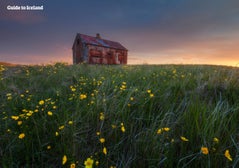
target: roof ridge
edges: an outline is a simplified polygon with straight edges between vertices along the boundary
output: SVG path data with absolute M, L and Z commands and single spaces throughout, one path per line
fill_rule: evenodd
M 109 40 L 101 38 L 98 38 L 95 36 L 86 35 L 86 34 L 77 33 L 77 35 L 81 36 L 84 40 L 87 43 L 95 45 L 100 45 L 98 44 L 105 46 L 103 47 L 116 48 L 126 50 L 127 50 L 122 44 L 116 41 Z M 90 39 L 87 39 L 88 38 Z M 103 44 L 104 43 L 106 44 Z
M 78 33 L 78 34 L 90 37 L 101 40 L 106 40 L 107 41 L 119 43 L 119 42 L 114 41 L 102 38 L 100 38 L 100 39 L 94 36 L 84 34 Z

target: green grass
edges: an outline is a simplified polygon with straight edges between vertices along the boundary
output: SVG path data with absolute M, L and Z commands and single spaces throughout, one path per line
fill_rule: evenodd
M 119 168 L 136 167 L 204 167 L 237 167 L 239 159 L 239 69 L 231 67 L 194 65 L 157 65 L 119 66 L 77 65 L 70 66 L 60 63 L 54 65 L 42 66 L 34 66 L 0 67 L 0 167 L 75 167 L 85 167 L 84 162 L 89 158 L 94 160 L 93 167 L 115 167 Z M 200 147 L 205 147 L 209 150 L 209 154 L 203 154 Z M 224 155 L 226 150 L 229 150 L 232 160 Z M 66 163 L 62 164 L 63 156 L 67 158 Z M 101 143 L 99 138 L 104 138 L 105 142 Z M 189 141 L 184 141 L 181 137 L 185 137 Z M 19 138 L 20 133 L 26 136 Z M 107 149 L 107 153 L 103 153 L 103 149 Z

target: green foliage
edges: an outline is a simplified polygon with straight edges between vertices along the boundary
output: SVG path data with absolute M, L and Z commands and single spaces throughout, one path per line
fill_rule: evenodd
M 94 167 L 231 167 L 236 167 L 238 163 L 239 144 L 238 140 L 239 134 L 238 124 L 239 112 L 239 83 L 238 79 L 239 73 L 238 68 L 218 66 L 164 65 L 112 66 L 90 65 L 67 65 L 59 63 L 53 65 L 41 66 L 1 67 L 0 72 L 0 167 L 74 167 L 84 167 L 86 159 Z M 205 154 L 201 148 L 209 150 Z M 229 149 L 229 154 L 224 152 Z

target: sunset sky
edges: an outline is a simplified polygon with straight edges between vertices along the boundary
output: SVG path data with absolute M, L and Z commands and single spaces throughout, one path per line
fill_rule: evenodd
M 151 64 L 207 64 L 230 65 L 239 66 L 239 0 L 58 0 L 54 1 L 46 0 L 1 0 L 0 5 L 0 61 L 23 64 L 38 64 L 58 62 L 62 61 L 72 63 L 72 52 L 71 48 L 77 32 L 93 36 L 99 32 L 102 38 L 119 42 L 129 50 L 128 59 L 128 64 L 142 64 L 146 63 Z M 35 11 L 7 10 L 8 5 L 12 6 L 43 5 L 44 9 Z

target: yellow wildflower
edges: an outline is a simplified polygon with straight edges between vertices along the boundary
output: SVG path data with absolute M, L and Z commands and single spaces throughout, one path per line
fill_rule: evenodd
M 60 130 L 64 129 L 64 125 L 63 125 L 59 127 L 59 131 Z
M 166 132 L 170 131 L 170 128 L 168 127 L 163 127 L 165 128 L 160 128 L 157 130 L 157 134 L 161 134 L 164 130 Z
M 49 146 L 48 144 L 47 149 L 50 150 L 51 148 L 50 144 Z
M 50 116 L 52 116 L 54 114 L 50 111 L 49 110 L 47 114 Z
M 162 129 L 167 132 L 171 130 L 170 129 L 169 127 L 166 127 Z
M 39 103 L 39 105 L 43 105 L 45 103 L 44 100 L 40 100 Z
M 219 143 L 219 139 L 215 137 L 214 136 L 213 140 L 215 143 Z
M 96 161 L 95 164 L 97 167 L 99 165 L 99 161 Z
M 161 134 L 162 133 L 162 129 L 160 129 L 162 128 L 158 129 L 157 134 Z
M 105 141 L 105 138 L 101 138 L 98 140 L 102 143 L 106 142 Z
M 103 112 L 101 112 L 100 115 L 100 120 L 103 121 L 105 117 Z
M 73 124 L 73 121 L 68 121 L 68 124 L 71 125 Z
M 19 118 L 19 116 L 12 116 L 10 117 L 14 120 L 18 120 Z
M 30 117 L 31 115 L 32 117 L 33 111 L 30 110 L 26 115 Z
M 18 121 L 17 125 L 18 123 L 18 125 L 22 125 L 22 121 Z
M 23 109 L 22 108 L 22 112 L 27 113 L 28 111 L 29 110 Z
M 59 136 L 59 133 L 57 132 L 55 132 L 55 136 Z
M 125 128 L 123 123 L 121 123 L 121 130 L 124 134 L 125 131 Z
M 67 156 L 65 154 L 62 159 L 62 165 L 66 165 L 65 164 L 67 161 Z
M 73 162 L 70 166 L 70 168 L 75 168 L 76 166 L 75 162 L 74 164 Z
M 154 94 L 151 93 L 149 96 L 150 96 L 150 98 L 154 97 Z
M 98 132 L 95 133 L 99 136 L 100 134 L 99 130 Z
M 228 160 L 232 161 L 232 158 L 230 154 L 229 150 L 226 150 L 224 154 L 224 155 Z
M 88 159 L 84 162 L 85 168 L 92 168 L 94 161 L 94 160 L 90 158 L 86 158 Z
M 105 146 L 103 149 L 103 152 L 106 156 L 107 154 L 107 150 Z
M 201 147 L 201 153 L 204 153 L 202 154 L 206 155 L 210 152 L 209 151 L 207 147 Z
M 85 94 L 80 94 L 80 100 L 86 99 L 87 97 L 87 95 Z
M 24 135 L 26 134 L 23 133 L 19 134 L 18 138 L 21 139 L 22 139 L 26 136 Z
M 189 141 L 186 137 L 181 136 L 181 138 L 180 136 L 181 140 L 186 142 Z
M 77 89 L 73 86 L 70 86 L 72 92 L 75 92 L 76 90 Z

